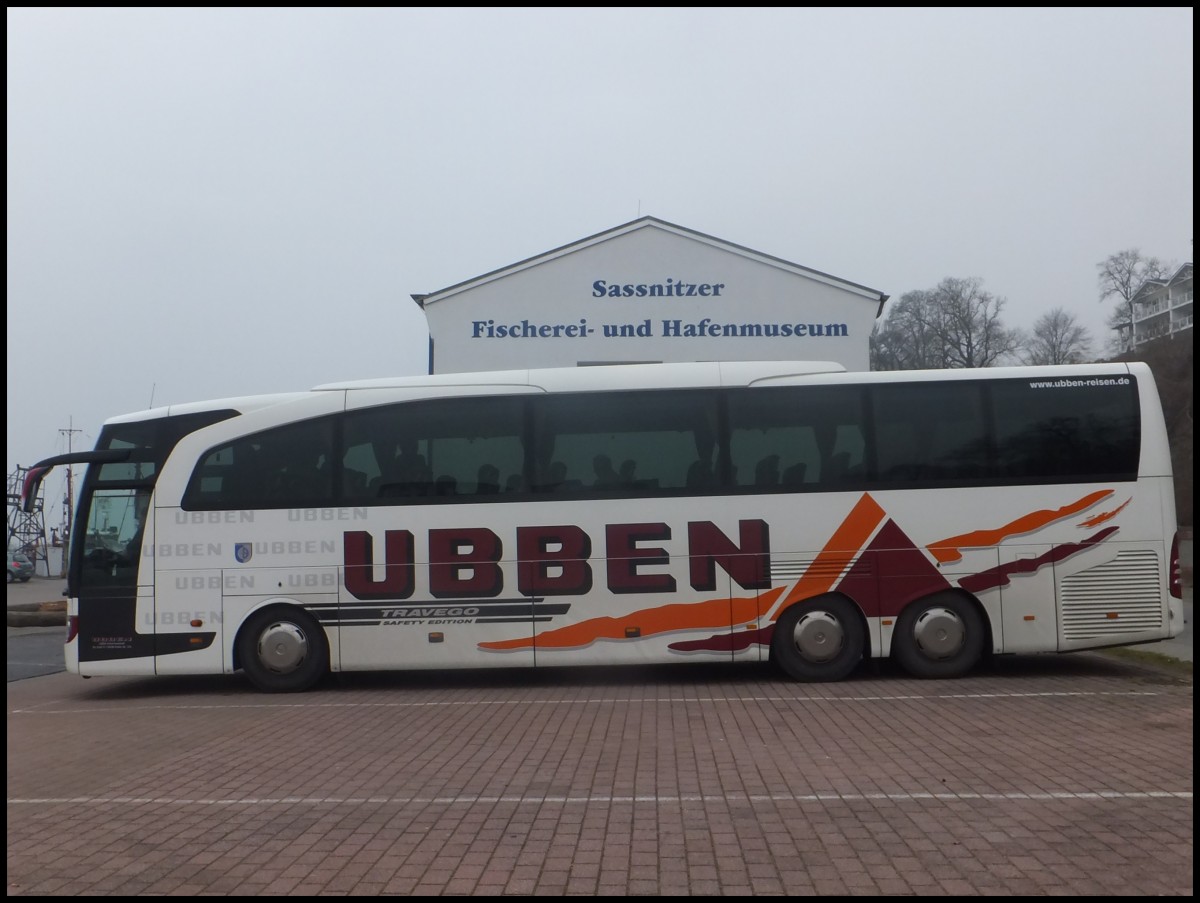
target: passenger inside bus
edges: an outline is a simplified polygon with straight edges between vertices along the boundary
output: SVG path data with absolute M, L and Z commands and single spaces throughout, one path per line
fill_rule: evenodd
M 620 480 L 620 476 L 614 469 L 610 458 L 606 455 L 597 455 L 592 462 L 595 475 L 594 487 L 607 488 L 615 487 Z
M 772 454 L 764 457 L 757 463 L 755 474 L 755 485 L 759 487 L 773 487 L 779 484 L 779 467 L 780 455 Z
M 399 452 L 391 459 L 388 466 L 369 487 L 369 495 L 376 497 L 403 497 L 418 496 L 430 494 L 430 471 L 423 456 L 414 452 L 407 453 Z

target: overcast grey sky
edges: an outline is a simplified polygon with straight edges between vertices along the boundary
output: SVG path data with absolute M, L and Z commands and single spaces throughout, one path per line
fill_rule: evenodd
M 10 9 L 8 13 L 8 470 L 66 450 L 70 424 L 75 448 L 90 447 L 104 418 L 160 404 L 309 387 L 327 381 L 425 372 L 428 331 L 411 298 L 649 215 L 898 296 L 949 277 L 981 277 L 985 289 L 1007 299 L 1006 323 L 1027 328 L 1047 309 L 1063 305 L 1105 342 L 1095 264 L 1126 247 L 1178 263 L 1192 259 L 1193 159 L 1193 9 L 1185 8 L 948 10 L 712 9 Z

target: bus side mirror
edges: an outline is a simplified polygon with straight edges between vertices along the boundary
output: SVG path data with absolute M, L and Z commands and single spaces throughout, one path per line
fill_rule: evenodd
M 34 512 L 39 489 L 45 476 L 53 468 L 36 466 L 29 469 L 24 480 L 21 491 L 20 508 L 23 513 L 29 514 Z

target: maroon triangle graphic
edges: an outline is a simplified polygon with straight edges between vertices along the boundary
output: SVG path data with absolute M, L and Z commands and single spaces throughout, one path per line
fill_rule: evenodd
M 835 588 L 857 601 L 868 617 L 894 617 L 911 601 L 931 593 L 952 588 L 950 584 L 923 551 L 889 518 L 841 581 Z

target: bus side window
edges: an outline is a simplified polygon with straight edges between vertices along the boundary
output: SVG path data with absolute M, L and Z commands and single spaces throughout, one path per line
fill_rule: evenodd
M 498 493 L 500 489 L 499 481 L 500 477 L 498 468 L 490 464 L 485 464 L 480 466 L 477 479 L 476 494 L 483 495 L 488 495 Z
M 763 457 L 757 464 L 755 470 L 755 483 L 756 487 L 770 488 L 779 484 L 779 463 L 780 457 L 777 453 Z
M 594 479 L 593 486 L 600 488 L 611 488 L 617 486 L 619 482 L 619 475 L 615 469 L 609 456 L 601 454 L 596 456 L 593 461 Z
M 698 460 L 690 465 L 686 480 L 686 486 L 690 489 L 704 489 L 712 487 L 715 482 L 711 465 L 706 461 Z
M 366 473 L 347 468 L 343 469 L 343 493 L 347 499 L 359 499 L 367 495 L 367 488 L 369 481 Z
M 413 497 L 433 494 L 432 477 L 424 456 L 418 453 L 411 452 L 397 454 L 390 463 L 386 472 L 382 474 L 372 496 L 382 498 Z
M 772 387 L 755 391 L 731 390 L 729 394 L 729 465 L 732 485 L 745 492 L 767 489 L 794 491 L 821 491 L 825 489 L 843 489 L 865 477 L 865 392 L 860 386 L 796 387 Z
M 618 482 L 621 487 L 626 488 L 632 488 L 636 482 L 636 462 L 631 459 L 625 459 L 620 466 L 618 472 Z
M 876 414 L 875 448 L 880 480 L 898 485 L 982 479 L 989 475 L 988 432 L 983 412 L 983 394 L 979 383 L 965 380 L 958 382 L 879 385 L 872 387 Z
M 850 456 L 848 452 L 840 451 L 831 455 L 829 463 L 829 473 L 827 480 L 832 483 L 841 482 L 847 479 L 850 475 Z
M 540 476 L 534 480 L 537 493 L 597 497 L 626 495 L 632 490 L 653 494 L 677 494 L 696 487 L 705 480 L 697 459 L 712 461 L 716 447 L 717 398 L 714 393 L 689 390 L 663 392 L 635 391 L 582 395 L 562 394 L 531 399 L 535 465 Z
M 347 446 L 342 456 L 342 499 L 350 501 L 361 501 L 373 496 L 372 486 L 378 478 L 380 471 L 379 463 L 374 443 L 369 441 L 362 441 Z
M 805 476 L 807 469 L 807 465 L 802 462 L 793 465 L 786 469 L 781 478 L 781 484 L 786 487 L 791 488 L 802 486 L 805 481 Z
M 545 481 L 542 488 L 547 491 L 553 492 L 565 489 L 567 481 L 567 467 L 565 463 L 561 461 L 554 461 L 549 466 Z
M 253 498 L 261 489 L 265 476 L 258 446 L 250 441 L 244 441 L 227 450 L 231 460 L 218 494 L 227 504 L 238 505 L 241 500 Z
M 999 381 L 990 386 L 994 410 L 997 466 L 1001 475 L 1013 483 L 1068 478 L 1078 482 L 1093 479 L 1134 479 L 1137 473 L 1139 446 L 1139 420 L 1136 384 L 1062 385 L 1047 391 L 1030 385 L 1028 380 Z

